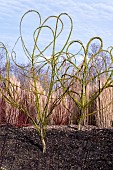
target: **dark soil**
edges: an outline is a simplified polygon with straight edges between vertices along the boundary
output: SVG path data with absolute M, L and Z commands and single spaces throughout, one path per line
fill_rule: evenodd
M 90 127 L 84 128 L 80 131 L 76 130 L 76 126 L 70 127 L 63 126 L 61 127 L 56 126 L 48 127 L 46 141 L 47 146 L 47 150 L 46 154 L 42 154 L 42 146 L 41 141 L 37 132 L 34 128 L 17 128 L 13 126 L 9 125 L 1 125 L 0 128 L 0 167 L 5 168 L 8 170 L 113 170 L 113 129 L 91 129 L 95 127 Z

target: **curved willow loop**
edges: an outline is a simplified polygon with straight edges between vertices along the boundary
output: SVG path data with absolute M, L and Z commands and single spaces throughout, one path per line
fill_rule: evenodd
M 39 28 L 41 24 L 41 15 L 39 14 L 40 13 L 35 10 L 30 10 L 26 12 L 22 17 L 20 23 L 20 36 L 23 48 L 23 49 L 25 53 L 28 58 L 32 56 L 31 55 L 29 51 L 25 45 L 22 34 L 22 23 L 25 16 L 29 13 L 36 13 L 38 15 L 39 19 Z
M 35 48 L 37 48 L 40 53 L 36 55 L 39 56 L 41 55 L 39 54 L 43 54 L 46 50 L 47 49 L 53 44 L 55 38 L 56 40 L 57 36 L 58 38 L 61 33 L 63 29 L 63 24 L 62 20 L 61 20 L 56 16 L 51 16 L 47 18 L 42 24 L 42 25 L 35 30 L 33 35 L 35 44 Z M 53 36 L 53 40 L 41 51 L 40 50 L 38 46 L 37 47 L 37 42 L 41 31 L 42 29 L 43 28 L 49 28 L 51 31 Z M 61 25 L 61 29 L 57 35 L 56 34 L 56 39 L 54 36 L 54 31 L 50 26 L 46 25 L 43 25 L 50 19 L 53 18 L 60 20 Z M 38 29 L 38 32 L 36 38 L 35 37 L 36 32 Z
M 100 45 L 98 51 L 94 54 L 92 56 L 88 62 L 88 65 L 92 59 L 102 51 L 103 46 L 103 42 L 101 38 L 99 37 L 94 37 L 92 38 L 91 38 L 86 47 L 86 53 L 85 51 L 86 54 L 85 55 L 89 54 L 88 53 L 89 46 L 93 40 L 99 40 L 100 41 Z
M 86 50 L 85 55 L 89 54 L 88 53 L 89 46 L 93 40 L 99 40 L 100 42 L 100 46 L 98 50 L 95 54 L 95 55 L 99 54 L 103 47 L 103 42 L 101 38 L 99 37 L 95 37 L 91 38 L 87 44 L 86 48 L 85 52 Z

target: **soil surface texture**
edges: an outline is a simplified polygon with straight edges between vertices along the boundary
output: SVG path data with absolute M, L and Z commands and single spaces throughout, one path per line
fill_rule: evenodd
M 82 130 L 78 131 L 76 126 L 52 126 L 47 128 L 47 133 L 46 140 L 47 150 L 45 154 L 42 153 L 42 146 L 40 138 L 35 128 L 31 127 L 17 128 L 11 125 L 1 125 L 0 128 L 0 167 L 1 169 L 5 168 L 7 170 L 113 170 L 113 129 L 99 129 L 95 127 L 90 126 L 82 127 Z

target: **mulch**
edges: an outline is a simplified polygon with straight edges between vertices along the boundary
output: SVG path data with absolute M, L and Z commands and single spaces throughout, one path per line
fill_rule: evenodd
M 0 168 L 5 168 L 8 170 L 113 170 L 113 129 L 100 129 L 92 126 L 82 127 L 82 130 L 78 131 L 76 126 L 69 126 L 71 127 L 63 126 L 48 126 L 47 131 L 46 142 L 47 146 L 47 150 L 45 154 L 42 153 L 42 146 L 40 138 L 37 132 L 33 127 L 19 128 L 15 127 L 11 125 L 1 125 L 0 128 Z

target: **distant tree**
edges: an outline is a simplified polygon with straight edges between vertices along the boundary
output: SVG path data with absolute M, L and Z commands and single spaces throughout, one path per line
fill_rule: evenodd
M 2 75 L 3 76 L 5 72 L 6 68 L 5 70 L 6 66 L 5 55 L 5 53 L 3 49 L 0 49 L 0 75 Z
M 97 69 L 99 73 L 100 73 L 104 72 L 107 68 L 109 65 L 110 67 L 110 56 L 106 50 L 104 52 L 104 50 L 100 52 L 91 60 L 91 61 L 89 65 L 89 72 L 90 76 L 93 76 L 97 74 Z M 92 43 L 90 46 L 90 50 L 88 54 L 88 57 L 89 59 L 99 51 L 100 45 L 96 43 Z M 101 74 L 100 78 L 101 77 L 105 76 L 106 73 L 107 72 L 105 72 L 105 74 Z

